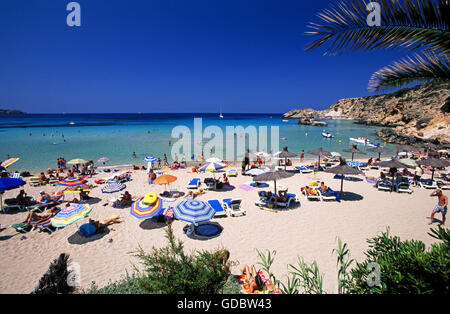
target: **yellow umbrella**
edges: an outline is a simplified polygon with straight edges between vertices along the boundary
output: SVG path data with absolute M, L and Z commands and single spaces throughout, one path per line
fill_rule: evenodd
M 1 163 L 1 166 L 5 168 L 11 165 L 19 160 L 19 158 L 10 158 L 6 160 Z

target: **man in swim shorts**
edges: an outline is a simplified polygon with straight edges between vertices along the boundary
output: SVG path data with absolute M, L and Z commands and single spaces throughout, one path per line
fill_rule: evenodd
M 442 225 L 445 225 L 446 216 L 448 204 L 448 198 L 447 196 L 443 194 L 442 190 L 438 189 L 437 190 L 430 194 L 430 196 L 437 196 L 438 198 L 438 203 L 433 210 L 431 214 L 429 226 L 430 225 L 434 222 L 434 216 L 435 214 L 440 212 L 442 215 Z

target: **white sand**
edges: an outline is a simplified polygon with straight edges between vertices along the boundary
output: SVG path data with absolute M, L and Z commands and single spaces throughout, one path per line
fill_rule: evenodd
M 299 174 L 279 182 L 299 196 L 302 205 L 294 209 L 275 213 L 259 209 L 253 202 L 258 199 L 257 190 L 245 191 L 239 188 L 241 184 L 250 181 L 251 177 L 238 175 L 229 179 L 236 189 L 228 192 L 209 191 L 197 199 L 203 200 L 229 198 L 239 198 L 243 200 L 242 206 L 248 211 L 246 216 L 213 219 L 225 228 L 220 236 L 206 241 L 188 239 L 181 229 L 187 223 L 176 220 L 173 225 L 176 236 L 184 241 L 185 250 L 227 248 L 231 253 L 231 260 L 239 261 L 240 265 L 231 269 L 237 274 L 244 265 L 258 263 L 257 250 L 277 250 L 273 272 L 281 279 L 285 278 L 288 263 L 296 263 L 298 254 L 308 262 L 316 260 L 324 277 L 324 289 L 330 293 L 337 292 L 337 278 L 336 255 L 331 252 L 337 247 L 337 236 L 348 244 L 352 257 L 359 261 L 364 259 L 364 252 L 368 247 L 366 239 L 376 235 L 390 227 L 391 234 L 399 236 L 402 240 L 411 239 L 421 240 L 428 246 L 436 240 L 429 236 L 429 216 L 438 199 L 428 196 L 432 191 L 414 187 L 413 195 L 377 191 L 373 186 L 365 181 L 357 182 L 344 181 L 344 191 L 353 192 L 361 196 L 361 200 L 337 202 L 309 202 L 300 192 L 300 187 L 313 180 L 324 180 L 328 186 L 338 191 L 340 187 L 340 180 L 332 179 L 333 175 L 321 172 L 317 174 Z M 102 205 L 114 195 L 102 194 L 100 185 L 92 190 L 90 195 L 103 200 L 93 205 L 89 218 L 102 220 L 114 214 L 122 216 L 125 222 L 110 226 L 110 232 L 102 236 L 95 236 L 90 240 L 84 240 L 76 234 L 79 226 L 87 222 L 87 218 L 50 234 L 36 231 L 25 234 L 26 239 L 20 241 L 21 235 L 9 226 L 24 221 L 26 212 L 0 214 L 0 223 L 5 230 L 0 233 L 0 293 L 27 293 L 31 292 L 52 261 L 62 253 L 68 253 L 73 261 L 80 265 L 82 287 L 88 288 L 93 280 L 100 287 L 133 271 L 132 264 L 140 265 L 131 253 L 140 245 L 146 250 L 165 245 L 165 232 L 163 227 L 149 221 L 141 221 L 131 216 L 128 209 L 117 209 Z M 127 183 L 127 190 L 134 196 L 142 196 L 149 191 L 162 192 L 165 186 L 148 185 L 145 171 L 133 171 L 132 180 Z M 186 184 L 194 177 L 206 178 L 213 175 L 190 173 L 186 170 L 168 171 L 179 179 L 170 186 L 187 193 Z M 37 198 L 42 187 L 32 187 L 27 184 L 24 188 L 28 194 Z M 5 192 L 4 198 L 15 197 L 19 190 Z M 46 192 L 60 191 L 60 186 L 46 186 Z M 379 176 L 376 170 L 368 170 L 366 176 Z M 99 174 L 95 178 L 110 177 L 106 174 Z M 164 206 L 178 204 L 165 202 Z M 72 195 L 65 198 L 72 199 Z M 436 218 L 441 219 L 439 213 Z

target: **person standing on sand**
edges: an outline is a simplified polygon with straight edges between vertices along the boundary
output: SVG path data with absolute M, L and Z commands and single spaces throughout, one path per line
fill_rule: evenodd
M 303 162 L 304 156 L 304 150 L 302 150 L 300 156 L 300 162 Z
M 440 212 L 442 215 L 442 225 L 445 225 L 446 216 L 448 204 L 448 196 L 444 195 L 441 189 L 438 189 L 429 195 L 432 196 L 437 196 L 438 198 L 438 203 L 433 210 L 431 214 L 429 226 L 430 225 L 434 222 L 434 216 L 435 214 Z

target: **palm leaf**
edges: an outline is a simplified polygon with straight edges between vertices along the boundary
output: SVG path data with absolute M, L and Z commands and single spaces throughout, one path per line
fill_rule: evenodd
M 413 83 L 423 83 L 433 81 L 446 80 L 450 80 L 450 67 L 448 55 L 439 56 L 431 52 L 425 52 L 421 54 L 416 54 L 412 57 L 408 57 L 395 62 L 391 65 L 385 67 L 373 74 L 369 82 L 368 90 L 377 92 L 401 87 Z
M 389 48 L 402 47 L 410 51 L 417 49 L 433 50 L 437 54 L 448 54 L 450 50 L 450 0 L 378 0 L 381 11 L 381 26 L 368 26 L 367 19 L 369 12 L 365 7 L 370 1 L 362 0 L 343 0 L 317 14 L 322 23 L 311 23 L 307 26 L 311 29 L 307 34 L 320 37 L 305 46 L 307 50 L 312 50 L 321 46 L 328 44 L 325 54 L 339 54 L 347 51 L 356 50 L 366 51 L 381 48 Z

